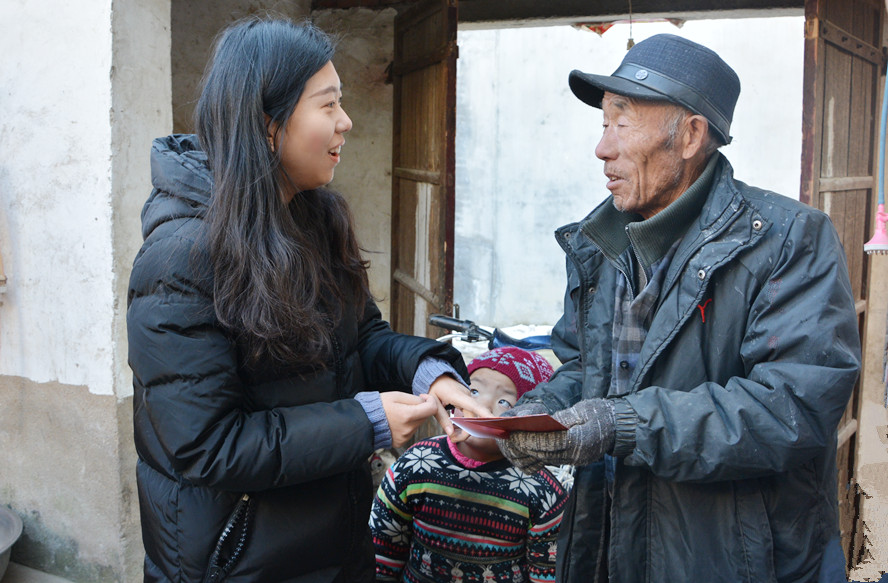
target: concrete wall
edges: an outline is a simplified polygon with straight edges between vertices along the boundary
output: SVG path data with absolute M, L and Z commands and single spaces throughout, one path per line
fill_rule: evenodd
M 316 11 L 311 17 L 321 28 L 340 36 L 334 63 L 343 84 L 343 106 L 353 122 L 353 128 L 346 137 L 342 158 L 331 187 L 342 193 L 348 200 L 356 221 L 357 236 L 371 264 L 370 275 L 371 290 L 378 300 L 384 318 L 388 318 L 390 307 L 391 249 L 391 191 L 393 86 L 386 82 L 386 69 L 393 57 L 393 33 L 396 11 L 392 9 L 373 11 L 366 9 Z
M 602 36 L 570 27 L 530 28 L 459 32 L 456 175 L 455 301 L 461 305 L 462 315 L 480 323 L 501 326 L 521 324 L 554 324 L 561 313 L 564 288 L 564 256 L 551 234 L 559 226 L 582 218 L 607 196 L 601 162 L 593 153 L 601 132 L 601 112 L 576 100 L 566 84 L 571 69 L 610 74 L 625 54 L 629 25 L 617 24 Z M 660 32 L 678 34 L 715 49 L 737 72 L 743 85 L 732 128 L 734 142 L 723 149 L 740 179 L 797 198 L 799 190 L 804 19 L 799 16 L 790 18 L 689 21 L 680 29 L 668 23 L 635 23 L 632 30 L 636 42 Z
M 864 525 L 864 555 L 861 562 L 851 573 L 851 581 L 878 581 L 881 575 L 888 572 L 888 410 L 885 405 L 885 354 L 886 322 L 888 315 L 888 258 L 884 255 L 872 255 L 870 261 L 870 272 L 867 325 L 864 337 L 864 361 L 858 431 L 858 443 L 856 481 L 863 495 L 861 515 Z
M 136 580 L 141 552 L 132 472 L 131 383 L 126 366 L 124 335 L 125 284 L 139 236 L 137 223 L 142 187 L 147 180 L 147 136 L 169 128 L 169 0 L 74 3 L 51 0 L 39 3 L 9 1 L 0 8 L 0 50 L 6 56 L 0 63 L 0 119 L 0 248 L 8 281 L 0 310 L 0 501 L 23 517 L 25 529 L 12 560 L 77 581 L 109 581 Z
M 172 74 L 173 126 L 176 133 L 191 133 L 193 129 L 192 116 L 195 103 L 199 95 L 199 85 L 206 64 L 211 54 L 215 38 L 228 24 L 251 14 L 270 12 L 285 15 L 297 20 L 309 17 L 312 0 L 221 0 L 209 2 L 202 0 L 172 0 Z

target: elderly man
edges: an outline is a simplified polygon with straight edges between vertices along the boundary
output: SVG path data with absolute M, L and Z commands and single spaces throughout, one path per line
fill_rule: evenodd
M 558 581 L 665 582 L 815 582 L 827 578 L 827 557 L 837 549 L 836 430 L 859 372 L 860 350 L 857 321 L 843 250 L 828 216 L 794 200 L 738 182 L 719 147 L 730 142 L 730 124 L 741 85 L 735 73 L 714 51 L 674 35 L 658 35 L 634 46 L 611 77 L 572 71 L 569 86 L 580 100 L 603 111 L 603 134 L 595 152 L 603 162 L 611 197 L 580 222 L 560 228 L 555 234 L 567 257 L 565 312 L 552 333 L 556 354 L 564 364 L 551 380 L 527 394 L 513 411 L 516 416 L 550 411 L 569 430 L 549 433 L 516 432 L 499 443 L 507 457 L 527 472 L 546 464 L 576 464 L 575 488 L 561 527 Z

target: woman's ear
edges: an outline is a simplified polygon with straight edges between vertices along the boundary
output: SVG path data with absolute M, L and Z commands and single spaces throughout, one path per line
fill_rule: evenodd
M 268 142 L 271 152 L 275 153 L 276 149 L 275 142 L 275 132 L 273 126 L 271 117 L 266 113 L 264 116 L 266 131 L 266 138 Z

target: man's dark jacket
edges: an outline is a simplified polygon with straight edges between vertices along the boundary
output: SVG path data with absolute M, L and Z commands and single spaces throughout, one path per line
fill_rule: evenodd
M 560 228 L 555 235 L 566 253 L 568 281 L 564 315 L 552 332 L 556 353 L 564 364 L 551 380 L 523 398 L 542 402 L 553 412 L 584 398 L 615 398 L 617 425 L 612 505 L 605 513 L 607 481 L 602 463 L 579 468 L 558 544 L 560 582 L 608 581 L 621 583 L 690 581 L 766 583 L 816 581 L 825 544 L 837 534 L 836 431 L 859 371 L 860 349 L 856 313 L 843 250 L 828 216 L 796 201 L 737 182 L 726 159 L 716 154 L 710 181 L 671 262 L 637 366 L 625 394 L 609 394 L 616 280 L 631 272 L 625 226 L 631 217 L 614 209 L 609 198 L 583 221 Z M 602 226 L 615 234 L 603 245 L 593 245 L 589 235 Z
M 212 305 L 212 275 L 201 235 L 212 179 L 194 136 L 171 136 L 154 142 L 151 159 L 154 189 L 142 212 L 144 243 L 134 263 L 128 295 L 129 362 L 133 371 L 135 440 L 139 458 L 137 469 L 145 559 L 145 582 L 201 582 L 216 540 L 243 492 L 252 498 L 246 545 L 227 582 L 353 582 L 373 580 L 374 560 L 368 522 L 372 491 L 367 460 L 373 449 L 373 428 L 362 406 L 352 396 L 363 390 L 409 390 L 420 359 L 432 355 L 446 359 L 467 377 L 459 353 L 445 344 L 393 333 L 371 300 L 346 315 L 336 329 L 336 351 L 329 368 L 315 373 L 267 361 L 245 368 L 235 342 L 218 324 Z M 236 527 L 231 539 L 235 545 L 240 535 Z M 226 547 L 223 560 L 232 552 Z

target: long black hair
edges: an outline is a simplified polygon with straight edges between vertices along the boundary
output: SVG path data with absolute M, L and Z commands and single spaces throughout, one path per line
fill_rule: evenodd
M 207 214 L 207 238 L 214 276 L 214 307 L 219 321 L 234 334 L 249 364 L 268 356 L 286 363 L 313 367 L 325 366 L 333 349 L 333 328 L 349 304 L 360 313 L 369 294 L 367 262 L 362 259 L 348 205 L 339 194 L 323 188 L 298 192 L 287 204 L 281 192 L 290 184 L 280 165 L 280 148 L 273 148 L 268 141 L 268 128 L 284 129 L 309 79 L 331 60 L 335 51 L 331 38 L 310 23 L 296 23 L 281 17 L 253 16 L 229 26 L 220 37 L 203 79 L 202 91 L 195 112 L 195 129 L 214 177 L 214 188 Z

